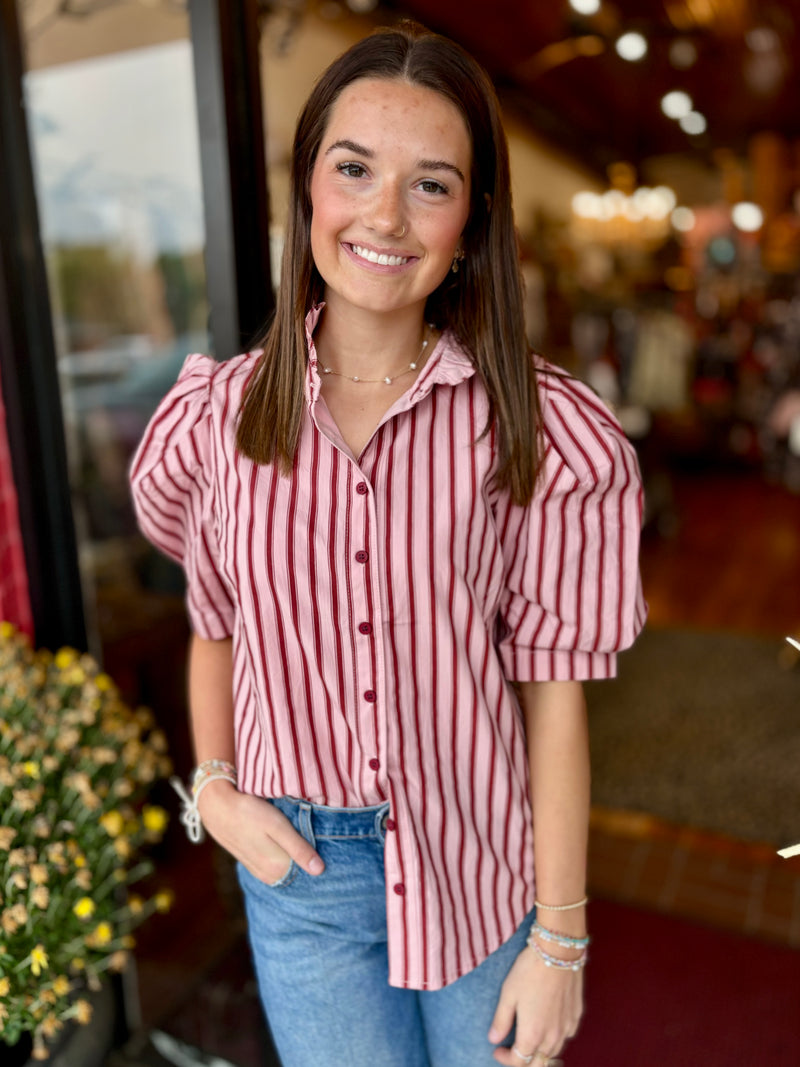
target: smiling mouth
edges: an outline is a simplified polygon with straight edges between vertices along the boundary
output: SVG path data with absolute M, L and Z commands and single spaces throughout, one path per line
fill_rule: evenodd
M 382 253 L 378 253 L 370 249 L 352 244 L 348 247 L 360 258 L 362 258 L 373 264 L 395 266 L 403 265 L 408 262 L 410 257 L 406 257 L 390 254 Z

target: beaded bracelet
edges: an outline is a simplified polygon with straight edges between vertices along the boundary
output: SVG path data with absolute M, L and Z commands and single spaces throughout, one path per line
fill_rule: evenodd
M 232 762 L 221 760 L 208 760 L 202 762 L 196 769 L 192 776 L 191 795 L 187 790 L 181 780 L 175 776 L 170 779 L 170 783 L 182 801 L 182 805 L 179 820 L 185 828 L 189 839 L 194 843 L 199 843 L 205 838 L 198 806 L 199 798 L 204 788 L 213 781 L 222 780 L 230 782 L 235 787 L 239 786 L 236 771 Z
M 584 896 L 582 899 L 573 903 L 561 905 L 548 905 L 543 903 L 538 900 L 534 901 L 535 907 L 540 910 L 559 912 L 577 909 L 584 906 L 588 903 L 588 896 Z
M 576 972 L 580 970 L 586 966 L 588 955 L 585 948 L 579 957 L 573 960 L 566 960 L 552 955 L 548 953 L 538 945 L 532 933 L 527 940 L 527 944 L 542 960 L 546 966 L 564 970 L 570 970 Z
M 588 935 L 580 938 L 570 936 L 548 929 L 535 920 L 531 927 L 530 936 L 537 935 L 541 940 L 559 945 L 561 947 L 579 950 L 585 950 L 590 943 L 591 939 Z
M 223 776 L 236 779 L 237 775 L 235 765 L 229 761 L 217 759 L 211 759 L 201 762 L 195 770 L 192 777 L 192 792 L 196 797 L 207 782 L 212 780 L 216 777 Z

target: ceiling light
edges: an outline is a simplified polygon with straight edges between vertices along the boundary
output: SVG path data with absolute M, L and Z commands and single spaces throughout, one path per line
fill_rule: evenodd
M 661 99 L 661 106 L 663 113 L 670 118 L 678 120 L 687 115 L 693 110 L 693 103 L 691 97 L 684 91 L 676 90 L 668 93 Z
M 696 219 L 695 213 L 689 208 L 684 206 L 679 206 L 674 209 L 671 214 L 671 221 L 674 228 L 680 232 L 687 233 L 693 229 Z
M 637 32 L 630 32 L 622 35 L 617 41 L 615 46 L 616 50 L 620 57 L 628 61 L 634 62 L 640 60 L 647 54 L 648 48 L 648 44 L 646 38 L 641 34 Z
M 579 218 L 596 219 L 600 217 L 602 213 L 601 201 L 599 196 L 595 193 L 587 191 L 576 193 L 572 200 L 572 208 L 574 212 Z
M 778 48 L 780 42 L 777 33 L 770 27 L 761 26 L 754 28 L 747 33 L 745 38 L 748 46 L 753 52 L 769 52 Z
M 707 121 L 703 115 L 697 111 L 691 111 L 686 115 L 682 116 L 679 121 L 682 129 L 688 134 L 696 136 L 705 132 L 707 128 Z
M 751 202 L 739 202 L 732 208 L 732 219 L 733 223 L 739 230 L 749 233 L 758 231 L 763 226 L 763 212 L 759 206 Z
M 585 16 L 590 16 L 598 13 L 601 5 L 600 0 L 569 0 L 570 6 L 578 13 Z
M 677 69 L 683 70 L 691 68 L 696 63 L 698 56 L 697 49 L 695 45 L 692 41 L 685 38 L 678 38 L 672 42 L 669 48 L 669 58 L 671 65 Z

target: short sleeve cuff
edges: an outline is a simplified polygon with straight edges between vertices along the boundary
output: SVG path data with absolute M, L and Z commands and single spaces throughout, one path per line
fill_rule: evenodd
M 232 614 L 229 618 L 224 612 L 201 610 L 188 600 L 187 609 L 192 632 L 202 639 L 207 640 L 223 640 L 232 636 L 234 619 Z
M 533 649 L 515 646 L 503 646 L 500 650 L 505 676 L 513 681 L 525 682 L 532 681 L 584 681 L 616 677 L 616 653 L 560 650 Z

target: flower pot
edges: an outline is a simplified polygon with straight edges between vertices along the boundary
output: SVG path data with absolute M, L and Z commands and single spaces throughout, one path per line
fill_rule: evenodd
M 32 1039 L 30 1033 L 23 1033 L 20 1037 L 19 1041 L 13 1046 L 8 1046 L 0 1040 L 0 1062 L 6 1067 L 26 1067 L 31 1059 L 32 1047 Z

